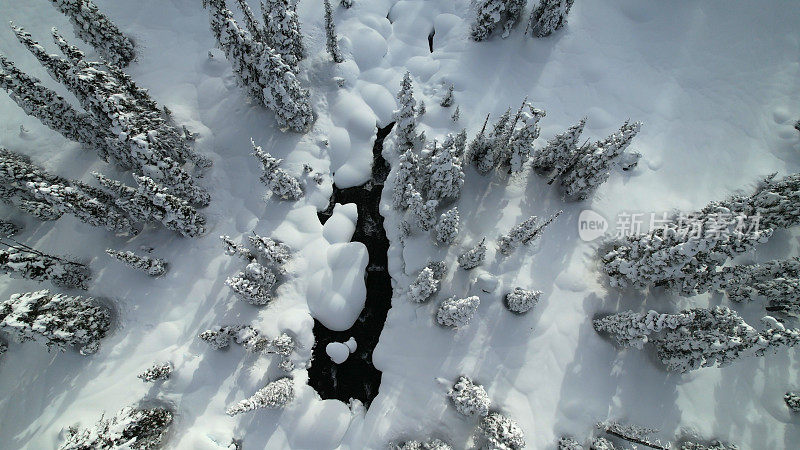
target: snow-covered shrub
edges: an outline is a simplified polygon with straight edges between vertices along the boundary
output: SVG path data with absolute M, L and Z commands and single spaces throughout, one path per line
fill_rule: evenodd
M 529 19 L 528 27 L 532 34 L 537 37 L 544 37 L 549 35 L 563 26 L 567 21 L 566 17 L 572 6 L 575 0 L 540 0 L 539 4 L 532 12 Z
M 251 139 L 253 150 L 253 154 L 262 164 L 263 173 L 260 179 L 263 183 L 269 187 L 273 194 L 284 200 L 297 200 L 303 197 L 303 192 L 298 180 L 283 169 L 279 167 L 282 160 L 274 158 L 273 156 L 266 152 Z
M 440 102 L 440 106 L 445 107 L 451 107 L 454 102 L 454 86 L 453 84 L 449 84 L 447 88 L 447 92 L 446 93 Z
M 526 313 L 537 304 L 542 293 L 541 291 L 530 290 L 526 290 L 517 286 L 512 292 L 508 293 L 505 297 L 505 305 L 510 311 L 518 313 Z
M 544 229 L 558 217 L 564 211 L 559 211 L 543 222 L 540 222 L 536 216 L 532 216 L 521 223 L 515 226 L 505 235 L 499 237 L 497 242 L 499 251 L 504 255 L 509 255 L 520 245 L 533 243 L 540 237 Z
M 9 221 L 4 220 L 0 220 L 0 237 L 11 237 L 17 234 L 22 230 L 21 226 Z
M 785 402 L 791 411 L 795 412 L 800 412 L 800 393 L 796 392 L 787 392 L 783 397 Z
M 282 378 L 268 384 L 263 388 L 258 391 L 252 396 L 239 402 L 226 410 L 226 414 L 233 416 L 245 412 L 260 408 L 279 409 L 283 408 L 293 400 L 295 395 L 293 381 L 291 378 Z
M 334 24 L 332 7 L 329 0 L 324 0 L 326 40 L 326 48 L 335 63 L 340 63 L 344 61 L 338 45 L 338 40 Z
M 577 153 L 578 149 L 578 141 L 583 131 L 587 118 L 582 118 L 578 123 L 570 127 L 563 133 L 557 135 L 549 140 L 545 146 L 535 151 L 532 160 L 532 166 L 536 171 L 545 173 L 554 171 L 558 174 L 565 168 L 570 165 L 570 162 Z
M 153 258 L 148 256 L 138 255 L 130 251 L 118 251 L 111 249 L 106 249 L 106 253 L 113 258 L 118 260 L 132 268 L 146 272 L 149 276 L 156 277 L 160 276 L 166 273 L 167 269 L 167 264 L 165 260 L 158 258 Z
M 413 281 L 409 287 L 409 300 L 416 303 L 422 303 L 427 301 L 438 290 L 440 280 L 434 276 L 434 272 L 430 267 L 425 267 L 418 275 L 414 282 Z
M 571 437 L 566 436 L 562 436 L 557 443 L 557 450 L 583 450 L 583 447 L 578 441 Z
M 90 354 L 96 352 L 99 347 L 99 341 L 106 336 L 111 324 L 111 315 L 107 309 L 93 304 L 91 299 L 60 294 L 51 294 L 46 290 L 33 292 L 14 294 L 0 305 L 0 329 L 7 332 L 20 342 L 31 340 L 41 341 L 50 349 L 54 347 L 62 351 L 68 346 L 79 347 L 82 354 Z
M 618 132 L 601 141 L 596 142 L 586 149 L 581 151 L 577 158 L 573 159 L 571 166 L 567 168 L 561 180 L 561 184 L 567 197 L 582 200 L 586 198 L 600 185 L 608 179 L 610 169 L 618 160 L 640 129 L 642 122 L 625 122 Z
M 477 310 L 480 303 L 479 297 L 474 296 L 463 298 L 458 298 L 454 296 L 443 301 L 437 312 L 437 322 L 441 325 L 456 328 L 462 327 L 468 325 Z
M 51 0 L 60 11 L 69 17 L 76 35 L 86 42 L 93 46 L 104 59 L 112 64 L 123 67 L 129 64 L 135 57 L 134 45 L 131 40 L 122 34 L 117 26 L 103 14 L 91 0 Z
M 444 245 L 450 245 L 454 243 L 458 234 L 460 217 L 457 207 L 454 207 L 441 214 L 439 220 L 434 227 L 435 237 L 438 242 Z
M 693 308 L 677 314 L 638 313 L 626 312 L 595 320 L 594 325 L 596 330 L 610 332 L 621 345 L 642 348 L 643 344 L 649 341 L 655 345 L 660 359 L 669 371 L 685 372 L 703 367 L 724 366 L 743 356 L 762 356 L 769 350 L 782 346 L 792 347 L 800 343 L 800 329 L 786 329 L 784 325 L 770 316 L 765 316 L 762 320 L 766 327 L 761 333 L 748 324 L 732 310 L 722 306 L 712 308 Z M 652 333 L 660 333 L 656 337 L 650 338 Z
M 473 269 L 484 262 L 487 248 L 485 244 L 485 237 L 479 243 L 467 251 L 458 256 L 458 263 L 460 267 L 466 270 Z
M 161 380 L 165 380 L 169 379 L 173 369 L 171 362 L 167 362 L 163 363 L 156 363 L 154 364 L 142 373 L 136 376 L 144 382 L 153 382 Z
M 397 95 L 399 109 L 394 112 L 394 119 L 396 123 L 394 127 L 394 131 L 395 139 L 394 144 L 398 153 L 403 153 L 411 149 L 417 148 L 424 142 L 424 138 L 416 132 L 416 101 L 413 95 L 413 87 L 410 72 L 406 72 L 402 81 L 400 90 Z
M 459 413 L 468 417 L 482 417 L 488 415 L 491 402 L 484 388 L 480 385 L 474 384 L 470 378 L 462 375 L 447 394 L 453 403 L 456 409 Z
M 0 272 L 13 274 L 28 279 L 39 281 L 49 280 L 56 286 L 69 288 L 88 289 L 88 283 L 91 279 L 91 272 L 88 266 L 73 261 L 69 261 L 59 257 L 48 255 L 21 244 L 11 244 L 5 249 L 0 249 Z
M 401 444 L 393 446 L 391 450 L 453 450 L 453 447 L 441 440 L 434 438 L 430 438 L 425 441 L 417 441 L 415 440 L 407 441 Z
M 526 4 L 526 0 L 479 0 L 476 5 L 477 9 L 476 19 L 472 26 L 471 33 L 472 38 L 477 41 L 481 41 L 486 39 L 492 34 L 496 27 L 502 24 L 503 33 L 501 37 L 506 38 L 510 33 L 511 29 L 518 21 L 521 13 Z
M 122 449 L 149 450 L 159 448 L 163 442 L 168 428 L 173 420 L 173 413 L 163 407 L 141 409 L 129 407 L 125 407 L 110 419 L 101 418 L 93 427 L 82 429 L 70 427 L 67 432 L 66 441 L 60 446 L 59 450 L 101 450 Z
M 228 347 L 238 331 L 237 327 L 225 326 L 224 327 L 216 326 L 214 328 L 205 331 L 199 334 L 199 338 L 208 343 L 214 349 L 220 350 Z
M 522 450 L 525 446 L 524 433 L 519 425 L 513 420 L 499 413 L 493 412 L 483 418 L 479 425 L 480 430 L 487 441 L 486 450 Z

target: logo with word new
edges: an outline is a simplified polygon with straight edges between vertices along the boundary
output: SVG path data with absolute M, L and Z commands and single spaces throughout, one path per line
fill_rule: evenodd
M 578 232 L 580 239 L 587 242 L 592 241 L 604 235 L 609 227 L 608 221 L 600 214 L 592 210 L 582 210 L 578 218 Z

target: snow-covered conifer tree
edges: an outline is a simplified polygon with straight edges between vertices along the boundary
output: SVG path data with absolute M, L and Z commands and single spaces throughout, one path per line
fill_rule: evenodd
M 541 291 L 529 290 L 517 287 L 505 296 L 505 305 L 510 311 L 518 313 L 526 313 L 537 304 L 542 293 Z
M 225 235 L 219 237 L 224 243 L 226 247 L 225 253 L 230 256 L 238 255 L 244 258 L 248 261 L 255 259 L 255 254 L 249 249 L 244 245 L 235 243 L 229 236 Z
M 237 0 L 237 3 L 243 15 L 246 28 L 255 41 L 266 42 L 267 39 L 265 35 L 266 32 L 263 25 L 259 22 L 254 13 L 247 0 Z
M 540 0 L 538 6 L 533 10 L 529 19 L 528 29 L 535 37 L 544 37 L 549 35 L 563 26 L 567 21 L 567 16 L 575 0 Z
M 497 163 L 499 155 L 499 151 L 504 147 L 501 143 L 510 119 L 510 109 L 508 109 L 496 122 L 491 133 L 486 136 L 485 131 L 488 120 L 488 115 L 481 131 L 470 144 L 468 156 L 470 161 L 474 164 L 478 172 L 482 174 L 487 174 L 493 170 Z
M 39 281 L 49 280 L 55 285 L 60 287 L 81 289 L 86 290 L 91 279 L 91 272 L 88 266 L 80 263 L 45 254 L 22 244 L 8 244 L 2 243 L 8 248 L 0 249 L 0 272 L 13 274 L 24 278 Z
M 122 252 L 111 249 L 106 249 L 106 253 L 113 258 L 118 260 L 135 269 L 146 272 L 149 276 L 156 277 L 160 276 L 166 273 L 167 269 L 167 264 L 165 260 L 158 258 L 153 258 L 148 256 L 138 255 L 130 251 L 126 251 Z
M 796 392 L 787 392 L 783 397 L 785 402 L 791 411 L 795 412 L 800 412 L 800 393 Z
M 343 8 L 348 9 L 352 7 L 354 3 L 354 0 L 340 0 L 340 4 Z
M 492 412 L 482 419 L 479 425 L 479 429 L 488 442 L 486 448 L 500 450 L 522 450 L 525 446 L 524 433 L 519 425 L 513 420 L 497 412 Z
M 716 288 L 725 292 L 730 300 L 739 302 L 756 300 L 754 299 L 762 297 L 768 302 L 767 311 L 791 315 L 800 316 L 800 258 L 796 257 L 784 260 L 775 260 L 760 264 L 728 266 L 724 267 L 717 275 Z
M 0 220 L 0 237 L 11 237 L 17 234 L 22 230 L 21 226 L 9 221 L 4 220 Z
M 573 438 L 568 436 L 562 436 L 557 443 L 557 450 L 583 450 L 583 446 L 579 442 Z
M 221 327 L 216 325 L 214 328 L 205 331 L 199 334 L 199 338 L 209 344 L 213 349 L 220 350 L 228 347 L 233 339 L 238 329 L 228 326 Z
M 238 297 L 250 304 L 255 305 L 267 305 L 272 299 L 271 291 L 277 281 L 275 274 L 268 268 L 257 262 L 251 262 L 244 270 L 231 277 L 228 277 L 225 282 Z
M 471 35 L 474 40 L 479 41 L 487 39 L 493 32 L 497 26 L 502 24 L 503 32 L 502 37 L 505 38 L 510 34 L 511 29 L 517 22 L 526 3 L 526 0 L 479 0 L 477 3 L 477 13 L 476 20 L 472 26 Z
M 425 169 L 427 176 L 427 194 L 430 199 L 438 200 L 451 199 L 459 199 L 464 182 L 465 175 L 462 168 L 461 159 L 454 155 L 454 139 L 449 139 L 445 142 L 453 144 L 447 147 L 438 145 L 434 142 L 430 165 L 422 165 Z
M 530 157 L 533 152 L 534 146 L 534 141 L 538 138 L 540 133 L 539 120 L 546 115 L 545 111 L 534 107 L 527 101 L 523 103 L 523 108 L 515 122 L 521 125 L 520 127 L 513 126 L 508 129 L 508 138 L 505 147 L 500 147 L 499 162 L 501 166 L 508 167 L 509 171 L 514 174 L 522 172 L 524 165 Z
M 459 225 L 460 217 L 457 207 L 454 207 L 441 214 L 439 220 L 434 227 L 437 242 L 446 245 L 450 245 L 454 243 L 459 231 Z
M 428 301 L 431 296 L 435 294 L 439 287 L 440 280 L 435 277 L 434 272 L 430 267 L 425 267 L 418 275 L 414 282 L 410 283 L 408 295 L 410 301 L 417 303 L 422 303 Z
M 619 450 L 611 441 L 603 437 L 596 437 L 592 439 L 588 450 Z
M 233 416 L 260 408 L 281 409 L 285 407 L 293 400 L 295 395 L 293 381 L 291 378 L 281 378 L 268 384 L 253 395 L 247 399 L 241 401 L 226 410 L 226 414 Z
M 50 205 L 59 212 L 73 215 L 83 222 L 93 226 L 102 226 L 110 231 L 121 232 L 130 232 L 133 228 L 131 222 L 118 209 L 115 205 L 103 202 L 99 199 L 88 195 L 77 187 L 58 184 L 51 184 L 43 182 L 28 182 L 28 188 L 37 200 L 41 200 Z
M 253 154 L 262 164 L 263 173 L 260 179 L 264 184 L 268 186 L 273 194 L 284 200 L 297 200 L 303 197 L 303 192 L 298 180 L 283 169 L 279 167 L 282 160 L 274 158 L 273 156 L 266 152 L 251 139 L 253 150 Z
M 417 156 L 410 150 L 406 150 L 400 157 L 395 172 L 392 201 L 395 209 L 403 210 L 408 208 L 411 195 L 415 192 L 414 185 L 416 184 L 419 170 L 419 162 Z
M 57 450 L 83 450 L 87 449 L 100 450 L 122 449 L 147 450 L 160 448 L 167 435 L 167 431 L 173 420 L 173 413 L 165 408 L 141 408 L 125 407 L 110 419 L 101 418 L 93 427 L 82 429 L 71 427 L 67 430 L 65 441 Z
M 289 0 L 262 0 L 261 9 L 264 22 L 264 44 L 274 49 L 290 66 L 295 68 L 304 55 L 304 51 L 298 17 L 296 11 L 296 3 Z
M 399 106 L 399 110 L 394 111 L 394 119 L 396 123 L 394 128 L 396 149 L 400 154 L 418 147 L 425 141 L 416 130 L 416 101 L 413 95 L 413 87 L 410 72 L 406 72 L 401 85 L 401 89 L 397 95 Z
M 583 118 L 576 124 L 571 126 L 563 133 L 557 135 L 549 140 L 546 146 L 535 151 L 532 160 L 532 166 L 537 172 L 547 173 L 553 171 L 559 172 L 567 166 L 578 150 L 578 140 L 583 131 L 587 119 Z
M 410 204 L 408 209 L 411 216 L 412 223 L 419 228 L 425 231 L 429 230 L 436 224 L 436 208 L 439 202 L 435 200 L 424 200 L 421 194 L 412 187 L 407 187 L 407 191 L 411 193 L 408 203 Z
M 720 202 L 713 202 L 702 211 L 712 210 L 721 206 L 729 209 L 735 213 L 740 214 L 753 218 L 758 216 L 760 227 L 779 228 L 787 228 L 800 223 L 800 211 L 796 206 L 800 199 L 800 173 L 795 173 L 776 180 L 774 174 L 761 181 L 756 188 L 754 193 L 749 195 L 739 195 Z
M 457 106 L 451 117 L 452 121 L 454 122 L 458 122 L 460 119 L 460 106 L 461 105 Z
M 391 450 L 453 450 L 453 447 L 440 439 L 430 438 L 425 441 L 410 440 L 398 445 L 393 446 Z
M 164 363 L 156 363 L 140 374 L 136 377 L 142 379 L 143 382 L 152 382 L 169 379 L 173 369 L 171 362 L 166 362 Z
M 454 328 L 458 328 L 468 325 L 481 302 L 478 296 L 474 296 L 463 298 L 458 298 L 454 296 L 443 301 L 437 312 L 437 322 L 441 325 Z
M 325 18 L 326 40 L 326 48 L 335 63 L 340 63 L 344 61 L 338 45 L 338 38 L 336 34 L 332 8 L 329 0 L 324 0 Z
M 533 243 L 540 237 L 546 227 L 556 219 L 563 211 L 559 211 L 541 223 L 536 216 L 532 216 L 521 223 L 515 226 L 505 235 L 499 237 L 498 241 L 498 248 L 501 253 L 505 255 L 510 255 L 520 245 Z
M 60 11 L 69 17 L 77 36 L 94 47 L 104 59 L 112 64 L 122 67 L 126 66 L 134 59 L 135 55 L 133 42 L 121 33 L 118 27 L 102 13 L 98 9 L 96 5 L 90 0 L 51 0 Z
M 442 99 L 440 103 L 440 106 L 445 107 L 451 107 L 454 102 L 454 86 L 452 83 L 448 85 L 447 91 L 445 95 Z
M 625 122 L 618 132 L 601 141 L 597 142 L 577 159 L 563 176 L 561 182 L 567 196 L 580 200 L 584 199 L 609 177 L 609 170 L 618 160 L 633 138 L 639 131 L 641 127 L 641 122 Z
M 248 236 L 250 248 L 235 243 L 227 236 L 221 237 L 226 246 L 226 253 L 230 255 L 238 255 L 247 260 L 248 264 L 244 270 L 227 279 L 226 283 L 239 298 L 253 305 L 267 305 L 272 299 L 272 290 L 278 280 L 275 271 L 280 275 L 285 273 L 283 266 L 291 258 L 291 250 L 287 245 L 253 233 L 252 236 Z
M 466 148 L 467 134 L 466 129 L 462 129 L 459 134 L 455 136 L 453 146 L 453 154 L 456 158 L 463 159 L 466 153 Z
M 669 371 L 685 372 L 703 367 L 724 366 L 741 357 L 750 355 L 761 356 L 769 350 L 782 346 L 792 347 L 800 343 L 800 329 L 786 329 L 785 326 L 770 316 L 765 316 L 762 320 L 766 327 L 761 333 L 749 325 L 733 311 L 722 306 L 711 308 L 693 308 L 677 314 L 659 314 L 653 311 L 646 313 L 625 312 L 594 320 L 595 329 L 611 333 L 621 345 L 642 348 L 645 343 L 652 342 L 658 351 L 659 357 Z M 655 337 L 648 336 L 657 333 Z
M 467 251 L 458 256 L 458 263 L 461 268 L 468 270 L 478 266 L 478 265 L 482 264 L 486 256 L 486 252 L 485 237 L 479 243 Z
M 474 384 L 470 378 L 466 376 L 460 376 L 447 395 L 453 403 L 457 411 L 461 414 L 468 417 L 484 417 L 488 415 L 491 402 L 488 395 L 485 390 L 481 385 Z
M 291 250 L 289 246 L 284 243 L 278 242 L 268 237 L 261 236 L 254 233 L 247 237 L 256 256 L 261 258 L 262 262 L 275 268 L 282 271 L 282 267 L 291 257 Z
M 7 332 L 20 342 L 31 340 L 42 341 L 49 349 L 54 347 L 63 351 L 69 346 L 79 347 L 82 354 L 90 354 L 97 351 L 100 339 L 104 338 L 110 327 L 111 319 L 109 311 L 105 308 L 93 305 L 91 299 L 60 294 L 51 294 L 46 290 L 15 294 L 0 305 L 0 329 Z

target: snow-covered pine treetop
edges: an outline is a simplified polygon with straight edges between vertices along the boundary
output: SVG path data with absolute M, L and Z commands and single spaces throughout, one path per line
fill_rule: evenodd
M 251 139 L 251 143 L 253 148 L 253 154 L 262 164 L 263 173 L 260 179 L 264 184 L 268 186 L 273 194 L 284 200 L 297 200 L 303 197 L 303 192 L 298 180 L 283 169 L 279 167 L 282 160 L 274 158 L 273 156 L 266 152 Z
M 410 301 L 417 303 L 422 303 L 427 301 L 439 288 L 440 279 L 436 277 L 433 270 L 429 267 L 425 267 L 418 275 L 414 282 L 410 283 L 408 295 Z
M 438 243 L 445 245 L 450 245 L 454 243 L 458 234 L 460 217 L 457 207 L 454 207 L 441 214 L 440 218 L 434 227 L 435 238 Z
M 480 301 L 479 296 L 474 296 L 463 298 L 458 298 L 454 296 L 443 301 L 437 312 L 437 322 L 441 325 L 453 328 L 459 328 L 468 325 L 478 308 Z
M 488 414 L 491 403 L 489 397 L 484 388 L 480 385 L 474 384 L 470 378 L 466 376 L 461 376 L 453 386 L 447 395 L 453 403 L 457 411 L 461 414 L 468 417 L 484 417 Z
M 533 308 L 537 304 L 542 293 L 541 291 L 527 290 L 516 286 L 513 291 L 507 294 L 505 298 L 505 305 L 510 311 L 522 314 L 527 312 Z
M 720 207 L 728 208 L 734 213 L 754 218 L 758 216 L 760 228 L 786 228 L 800 224 L 800 211 L 796 206 L 800 201 L 800 173 L 794 173 L 778 179 L 775 174 L 768 176 L 758 184 L 753 194 L 747 195 L 738 195 L 723 201 L 710 203 L 702 212 L 712 211 Z
M 169 379 L 171 374 L 173 370 L 172 362 L 166 362 L 164 363 L 156 363 L 140 374 L 136 377 L 142 379 L 143 382 L 153 382 L 158 381 L 165 380 Z
M 133 43 L 130 39 L 123 35 L 117 26 L 101 12 L 91 0 L 51 0 L 60 11 L 69 17 L 76 34 L 83 40 L 93 46 L 104 59 L 115 65 L 123 67 L 129 64 L 136 57 Z
M 534 152 L 532 163 L 534 170 L 544 173 L 548 173 L 554 171 L 559 174 L 567 166 L 578 151 L 578 141 L 583 131 L 587 119 L 584 117 L 576 124 L 571 126 L 563 133 L 557 135 L 549 140 L 545 146 Z
M 522 106 L 514 122 L 509 128 L 507 132 L 508 137 L 506 145 L 500 149 L 499 164 L 504 167 L 507 167 L 511 174 L 516 174 L 522 172 L 526 163 L 534 151 L 534 141 L 539 137 L 540 129 L 538 122 L 547 114 L 544 110 L 536 108 L 528 101 L 524 101 Z
M 294 398 L 294 383 L 291 378 L 285 377 L 269 383 L 263 388 L 258 391 L 252 396 L 239 402 L 226 410 L 226 414 L 233 416 L 260 408 L 279 409 L 286 407 Z
M 65 441 L 58 450 L 107 450 L 118 449 L 149 450 L 160 448 L 166 436 L 167 431 L 173 420 L 173 413 L 167 409 L 162 407 L 150 408 L 143 408 L 125 407 L 114 416 L 109 419 L 102 418 L 90 428 L 80 429 L 71 426 L 67 431 Z
M 460 267 L 466 270 L 474 268 L 483 263 L 485 259 L 487 248 L 485 244 L 485 237 L 480 242 L 470 249 L 458 256 L 457 260 Z
M 510 255 L 515 249 L 521 245 L 534 243 L 541 235 L 546 227 L 564 212 L 560 210 L 544 221 L 540 221 L 537 216 L 532 216 L 521 223 L 515 226 L 505 235 L 500 236 L 497 241 L 498 245 L 498 250 L 504 255 Z
M 483 418 L 479 424 L 479 428 L 487 442 L 485 448 L 492 450 L 522 450 L 525 446 L 524 432 L 521 428 L 515 421 L 504 415 L 497 412 L 492 412 Z
M 0 304 L 0 329 L 7 332 L 20 342 L 31 340 L 41 341 L 50 349 L 54 347 L 64 352 L 68 346 L 79 347 L 82 354 L 90 354 L 97 351 L 100 339 L 104 338 L 111 325 L 111 316 L 108 309 L 94 305 L 92 299 L 60 294 L 51 294 L 46 290 L 16 294 Z
M 409 207 L 411 196 L 415 190 L 414 186 L 418 184 L 418 179 L 420 170 L 418 156 L 410 149 L 401 154 L 396 165 L 393 185 L 392 198 L 392 202 L 395 209 L 404 210 Z

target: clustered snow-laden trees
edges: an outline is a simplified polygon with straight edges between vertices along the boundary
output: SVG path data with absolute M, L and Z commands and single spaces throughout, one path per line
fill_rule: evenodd
M 51 294 L 46 290 L 16 294 L 0 304 L 0 329 L 7 332 L 20 342 L 31 340 L 41 341 L 50 349 L 54 347 L 64 352 L 68 346 L 78 347 L 83 355 L 95 353 L 99 348 L 99 341 L 106 336 L 111 324 L 111 315 L 107 308 L 94 305 L 92 299 L 60 294 Z
M 282 160 L 275 158 L 267 152 L 266 152 L 251 139 L 251 143 L 253 148 L 253 155 L 261 162 L 263 173 L 260 179 L 264 184 L 268 186 L 273 194 L 282 199 L 287 200 L 298 200 L 304 196 L 303 191 L 297 178 L 293 177 L 286 171 L 279 167 Z
M 461 414 L 468 417 L 484 417 L 488 415 L 491 402 L 487 393 L 481 385 L 474 384 L 470 378 L 466 376 L 461 376 L 453 386 L 447 395 L 453 403 L 457 411 Z
M 519 20 L 527 0 L 479 0 L 476 4 L 476 19 L 472 26 L 471 33 L 472 38 L 476 41 L 482 41 L 488 38 L 495 30 L 498 26 L 502 26 L 503 33 L 502 38 L 508 37 L 513 27 Z
M 252 396 L 239 402 L 226 410 L 226 414 L 233 416 L 260 408 L 281 409 L 287 406 L 295 398 L 294 383 L 291 378 L 285 377 L 269 383 L 263 388 L 259 390 Z
M 654 311 L 639 313 L 628 311 L 596 319 L 593 323 L 596 331 L 609 333 L 622 347 L 633 347 L 641 349 L 645 343 L 652 342 L 656 348 L 660 359 L 669 371 L 685 372 L 703 367 L 724 366 L 743 356 L 762 356 L 769 350 L 774 350 L 781 346 L 792 347 L 800 343 L 800 329 L 788 329 L 780 322 L 770 316 L 765 316 L 762 320 L 766 328 L 759 332 L 726 306 L 719 306 L 712 308 L 693 308 L 674 314 L 660 314 Z
M 295 340 L 285 332 L 273 339 L 263 335 L 260 331 L 248 325 L 239 325 L 235 326 L 218 326 L 200 333 L 199 337 L 214 349 L 220 350 L 228 347 L 232 341 L 242 346 L 247 352 L 276 354 L 281 357 L 280 368 L 286 372 L 291 372 L 294 368 L 294 364 L 291 360 L 291 356 L 296 346 Z
M 144 408 L 125 407 L 114 416 L 109 419 L 101 418 L 93 427 L 82 429 L 71 427 L 67 430 L 65 442 L 60 446 L 58 450 L 109 450 L 122 448 L 138 450 L 148 450 L 160 448 L 167 434 L 167 430 L 173 421 L 173 413 L 164 407 Z
M 69 17 L 77 36 L 94 47 L 99 54 L 108 62 L 120 67 L 126 66 L 135 58 L 134 44 L 129 38 L 123 35 L 119 29 L 108 17 L 101 13 L 92 0 L 51 0 L 56 8 Z
M 184 133 L 169 123 L 144 89 L 140 88 L 116 66 L 85 61 L 82 51 L 68 44 L 53 28 L 54 39 L 66 57 L 49 53 L 21 28 L 12 27 L 18 39 L 35 56 L 53 78 L 61 83 L 74 94 L 85 111 L 90 114 L 99 127 L 109 130 L 116 140 L 108 146 L 109 157 L 125 168 L 163 184 L 174 195 L 179 196 L 196 205 L 205 206 L 209 201 L 209 195 L 204 189 L 200 188 L 184 166 L 188 161 L 194 161 L 195 165 L 207 167 L 210 161 L 193 153 L 189 146 Z
M 235 21 L 232 11 L 227 8 L 225 0 L 203 0 L 203 5 L 209 9 L 211 30 L 220 48 L 233 68 L 238 84 L 244 87 L 249 97 L 274 112 L 280 128 L 300 132 L 308 132 L 314 120 L 309 92 L 300 85 L 297 75 L 297 64 L 304 54 L 294 2 L 287 0 L 265 0 L 262 4 L 263 25 L 257 22 L 254 15 L 245 2 L 238 1 L 245 13 L 245 29 Z
M 228 236 L 220 236 L 226 246 L 226 253 L 231 256 L 235 255 L 244 258 L 248 263 L 244 270 L 227 279 L 226 283 L 240 299 L 254 305 L 266 305 L 272 301 L 273 289 L 285 271 L 283 266 L 291 258 L 290 249 L 286 244 L 277 242 L 267 237 L 263 237 L 254 233 L 248 236 L 249 246 L 242 245 L 234 243 Z
M 712 202 L 697 213 L 674 215 L 657 228 L 643 234 L 625 236 L 611 241 L 599 250 L 602 268 L 613 287 L 642 289 L 652 286 L 662 286 L 686 296 L 707 292 L 712 289 L 734 290 L 738 273 L 746 274 L 750 270 L 720 269 L 730 258 L 743 253 L 766 241 L 775 229 L 800 224 L 800 211 L 796 206 L 800 200 L 800 172 L 777 180 L 772 177 L 765 179 L 752 195 L 740 195 L 727 200 Z M 777 265 L 771 264 L 767 270 L 773 270 Z M 775 289 L 781 288 L 775 283 Z M 761 289 L 754 285 L 753 289 Z
M 31 280 L 40 281 L 49 280 L 56 286 L 67 288 L 74 288 L 86 290 L 91 279 L 91 272 L 88 266 L 74 261 L 70 261 L 63 258 L 46 254 L 18 242 L 9 243 L 1 240 L 0 245 L 6 248 L 0 248 L 0 272 L 7 273 Z
M 567 16 L 575 0 L 540 0 L 538 6 L 532 10 L 529 20 L 528 27 L 526 34 L 529 32 L 536 37 L 544 37 L 548 36 L 565 25 L 567 21 Z
M 138 255 L 130 251 L 118 251 L 111 249 L 106 249 L 106 254 L 132 268 L 145 272 L 152 277 L 157 277 L 166 273 L 167 269 L 167 263 L 165 260 L 142 255 Z

